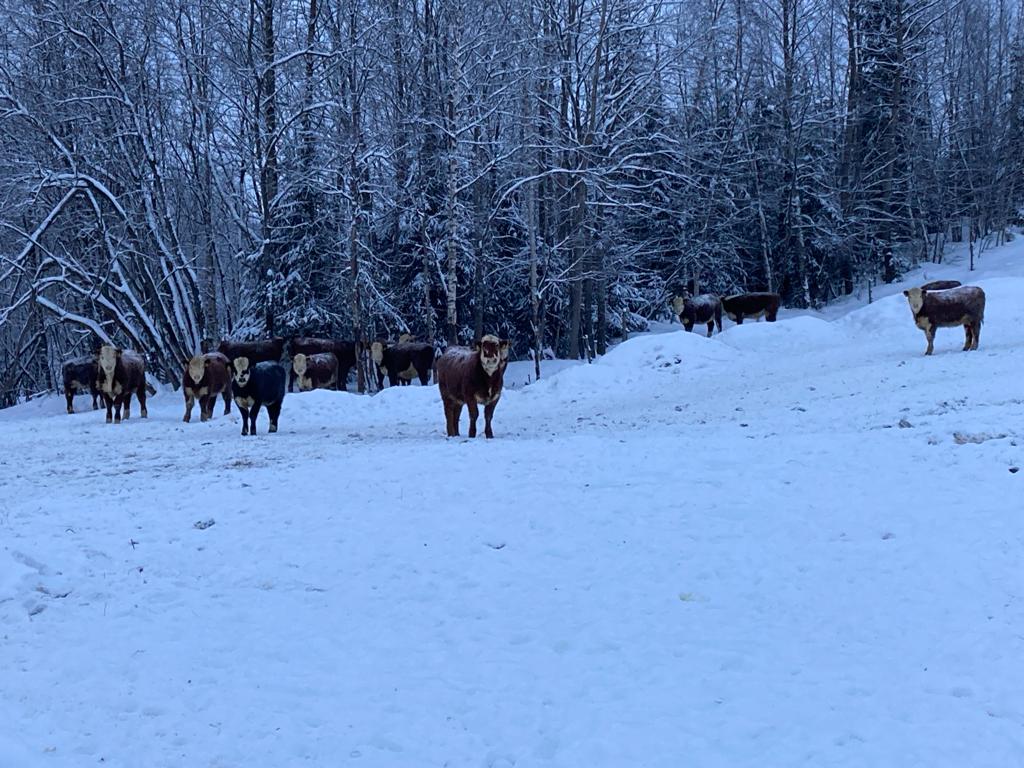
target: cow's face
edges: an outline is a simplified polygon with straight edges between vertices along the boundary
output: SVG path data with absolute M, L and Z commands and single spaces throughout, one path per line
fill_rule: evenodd
M 206 358 L 202 355 L 195 355 L 188 361 L 188 375 L 196 385 L 200 384 L 204 376 L 208 362 Z
M 907 297 L 908 302 L 913 314 L 916 316 L 923 306 L 925 294 L 928 292 L 918 287 L 903 291 L 904 296 Z
M 114 379 L 117 362 L 123 351 L 110 345 L 103 345 L 100 349 L 98 357 L 98 378 L 101 384 L 101 389 L 108 394 L 111 394 L 114 383 Z
M 485 335 L 477 346 L 482 367 L 488 376 L 492 375 L 508 361 L 508 341 L 499 339 L 492 335 Z
M 677 296 L 672 300 L 672 307 L 674 314 L 678 316 L 683 312 L 685 305 L 685 298 Z
M 371 345 L 371 356 L 374 363 L 379 366 L 383 363 L 383 353 L 386 345 L 380 341 L 374 341 Z
M 307 355 L 298 352 L 293 358 L 292 363 L 294 372 L 301 378 L 306 372 L 308 365 Z
M 232 363 L 233 369 L 232 373 L 234 380 L 240 387 L 244 387 L 248 384 L 251 374 L 251 369 L 248 357 L 242 356 L 234 359 Z

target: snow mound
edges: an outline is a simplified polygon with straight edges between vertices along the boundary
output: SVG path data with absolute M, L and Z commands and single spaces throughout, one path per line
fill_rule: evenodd
M 618 345 L 601 358 L 588 365 L 579 365 L 562 370 L 557 376 L 543 380 L 523 391 L 550 391 L 562 393 L 570 399 L 590 395 L 608 397 L 616 395 L 633 396 L 639 387 L 647 387 L 666 374 L 680 376 L 711 367 L 718 367 L 736 357 L 738 353 L 713 338 L 709 339 L 700 334 L 678 331 L 673 333 L 657 334 L 636 337 Z
M 798 353 L 808 349 L 833 348 L 843 345 L 849 340 L 844 330 L 834 324 L 806 314 L 771 323 L 767 322 L 749 322 L 729 328 L 721 335 L 722 343 L 736 349 L 775 354 L 784 353 Z
M 672 333 L 638 336 L 618 345 L 596 363 L 596 365 L 630 370 L 663 368 L 668 363 L 682 362 L 690 368 L 699 368 L 728 361 L 735 357 L 735 352 L 721 344 L 715 337 L 709 338 L 700 333 L 680 330 Z

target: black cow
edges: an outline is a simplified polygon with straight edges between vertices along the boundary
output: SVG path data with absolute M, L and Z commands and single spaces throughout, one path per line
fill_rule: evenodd
M 270 421 L 269 433 L 277 432 L 279 417 L 286 389 L 287 373 L 284 367 L 280 363 L 266 361 L 250 366 L 248 358 L 241 356 L 232 360 L 232 387 L 233 399 L 238 406 L 242 416 L 242 435 L 256 435 L 256 420 L 261 407 L 266 406 Z
M 722 298 L 722 307 L 726 314 L 737 324 L 742 324 L 745 318 L 759 319 L 763 315 L 767 322 L 775 322 L 781 303 L 781 298 L 778 293 L 762 292 L 737 294 Z
M 386 375 L 390 386 L 409 385 L 414 378 L 418 378 L 423 386 L 429 385 L 431 372 L 434 363 L 435 351 L 431 344 L 410 341 L 391 344 L 381 341 L 376 341 L 371 344 L 371 356 L 376 368 L 379 389 L 383 388 Z
M 94 411 L 99 408 L 98 399 L 101 393 L 97 386 L 98 364 L 96 357 L 91 355 L 76 358 L 66 362 L 63 366 L 62 373 L 64 393 L 67 401 L 67 413 L 74 414 L 73 399 L 75 394 L 89 392 L 92 396 L 92 407 Z
M 720 333 L 722 329 L 722 301 L 717 295 L 709 294 L 703 294 L 693 297 L 689 296 L 675 297 L 672 303 L 673 310 L 686 330 L 691 333 L 696 324 L 707 325 L 707 337 L 711 336 L 716 325 Z

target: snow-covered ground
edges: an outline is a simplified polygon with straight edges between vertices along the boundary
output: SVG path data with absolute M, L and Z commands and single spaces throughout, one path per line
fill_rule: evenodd
M 931 359 L 902 296 L 895 294 L 828 320 L 806 315 L 730 328 L 713 338 L 679 332 L 638 336 L 592 365 L 575 365 L 505 395 L 496 412 L 494 441 L 446 440 L 436 387 L 390 389 L 375 397 L 316 391 L 286 398 L 279 434 L 242 439 L 237 415 L 185 425 L 181 397 L 166 391 L 151 400 L 149 420 L 108 427 L 82 396 L 72 417 L 54 396 L 0 414 L 0 767 L 72 766 L 281 768 L 291 766 L 441 767 L 924 766 L 1007 768 L 1024 759 L 1024 471 L 1024 350 L 1024 242 L 983 256 L 977 279 L 989 295 L 980 351 L 961 354 L 962 331 L 941 330 Z M 928 278 L 966 275 L 954 265 Z

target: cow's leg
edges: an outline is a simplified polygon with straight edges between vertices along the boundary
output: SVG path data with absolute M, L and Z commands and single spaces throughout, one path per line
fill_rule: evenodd
M 428 386 L 430 382 L 430 368 L 425 368 L 427 369 L 421 370 L 417 369 L 418 376 L 421 386 Z
M 479 413 L 478 405 L 473 398 L 466 403 L 469 416 L 469 429 L 468 436 L 471 438 L 475 438 L 477 434 L 476 425 Z
M 448 437 L 459 437 L 459 425 L 461 417 L 462 407 L 462 403 L 456 401 L 448 404 L 449 412 L 449 424 Z
M 981 321 L 975 321 L 972 325 L 972 341 L 971 350 L 977 350 L 979 345 L 981 325 Z
M 148 418 L 147 399 L 146 385 L 144 380 L 142 384 L 136 392 L 140 407 L 140 418 Z
M 446 398 L 442 398 L 442 402 L 445 418 L 446 434 L 447 438 L 452 436 L 452 405 Z
M 93 390 L 91 393 L 92 397 L 92 410 L 98 410 L 99 406 L 98 402 L 99 394 L 97 391 Z
M 691 332 L 693 331 L 694 323 L 691 321 L 684 321 L 683 324 L 684 328 L 687 332 Z
M 195 403 L 195 399 L 189 390 L 186 390 L 185 397 L 185 411 L 183 419 L 183 422 L 189 423 L 191 419 L 191 414 Z
M 970 351 L 972 344 L 972 329 L 970 323 L 965 323 L 963 327 L 965 334 L 965 342 L 962 351 Z
M 493 400 L 486 404 L 484 409 L 485 423 L 485 437 L 489 439 L 494 437 L 492 429 L 492 418 L 499 398 L 494 398 Z
M 114 400 L 114 424 L 120 424 L 122 420 L 122 408 L 124 401 L 124 395 L 118 395 Z
M 737 314 L 735 320 L 736 324 L 738 325 L 742 325 L 744 316 L 741 314 Z
M 223 392 L 224 406 L 224 414 L 226 415 L 230 414 L 231 410 L 232 397 L 231 394 L 231 386 L 229 382 L 227 389 Z
M 713 333 L 714 327 L 714 319 L 708 321 L 707 326 L 707 337 L 711 337 Z
M 269 433 L 276 433 L 278 430 L 278 421 L 282 406 L 283 401 L 278 401 L 278 402 L 267 405 L 267 410 L 270 421 Z
M 200 414 L 201 422 L 207 422 L 211 417 L 212 407 L 211 400 L 209 395 L 204 395 L 199 398 Z
M 73 400 L 74 394 L 72 390 L 68 388 L 65 388 L 65 394 L 67 406 L 67 414 L 74 414 L 73 404 Z
M 936 331 L 935 326 L 931 326 L 925 330 L 925 333 L 927 341 L 927 347 L 925 355 L 928 356 L 933 354 L 933 344 L 935 336 Z
M 254 437 L 257 433 L 257 420 L 258 414 L 261 408 L 261 403 L 257 400 L 250 410 L 250 435 Z
M 130 418 L 131 400 L 131 393 L 129 392 L 122 395 L 122 399 L 124 403 L 124 420 L 128 420 Z
M 244 437 L 249 434 L 249 409 L 239 405 L 239 410 L 241 414 L 242 418 L 242 429 L 241 433 Z
M 106 409 L 106 423 L 110 424 L 113 420 L 113 398 L 104 392 L 102 396 Z
M 294 384 L 296 377 L 295 373 L 294 368 L 289 368 L 288 375 L 288 392 L 294 392 Z

